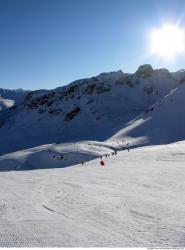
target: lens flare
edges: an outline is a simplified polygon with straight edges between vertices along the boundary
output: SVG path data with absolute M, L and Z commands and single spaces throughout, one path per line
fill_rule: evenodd
M 185 53 L 185 31 L 177 26 L 176 25 L 172 25 L 168 24 L 170 25 L 163 25 L 161 28 L 153 30 L 150 34 L 150 53 L 164 59 L 172 59 L 177 56 Z

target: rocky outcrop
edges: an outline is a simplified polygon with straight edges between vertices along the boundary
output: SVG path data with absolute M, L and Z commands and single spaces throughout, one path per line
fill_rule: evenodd
M 146 65 L 141 65 L 138 69 L 135 74 L 140 77 L 146 78 L 144 77 L 150 77 L 152 74 L 154 70 L 153 69 L 151 65 L 149 64 L 144 64 Z
M 74 108 L 73 110 L 66 114 L 64 119 L 65 121 L 69 121 L 73 119 L 74 119 L 74 116 L 75 118 L 80 111 L 80 108 L 78 107 Z

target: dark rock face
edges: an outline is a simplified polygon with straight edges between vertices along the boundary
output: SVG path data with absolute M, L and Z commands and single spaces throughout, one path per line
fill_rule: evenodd
M 77 115 L 80 111 L 80 109 L 81 108 L 77 107 L 70 112 L 65 115 L 65 119 L 63 120 L 68 121 L 69 121 L 73 119 L 74 119 L 75 115 L 76 117 Z
M 3 127 L 4 123 L 3 121 L 0 121 L 0 128 Z
M 149 85 L 144 87 L 144 91 L 148 94 L 154 93 L 153 92 L 155 88 L 153 85 Z
M 96 87 L 96 85 L 94 84 L 90 84 L 92 85 L 88 85 L 85 89 L 83 93 L 84 94 L 91 95 L 94 91 Z
M 153 69 L 151 65 L 149 64 L 144 64 L 146 65 L 141 65 L 138 69 L 135 74 L 138 76 L 143 77 L 147 77 L 151 76 L 154 70 Z

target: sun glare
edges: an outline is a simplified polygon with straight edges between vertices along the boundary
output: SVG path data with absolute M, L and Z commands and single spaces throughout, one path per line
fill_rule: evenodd
M 174 25 L 165 25 L 160 28 L 152 31 L 150 35 L 150 53 L 164 59 L 172 59 L 177 56 L 185 53 L 185 31 L 182 29 Z

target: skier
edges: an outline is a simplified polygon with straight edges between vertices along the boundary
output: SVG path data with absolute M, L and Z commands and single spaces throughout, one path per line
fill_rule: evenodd
M 104 166 L 105 164 L 103 160 L 101 160 L 100 163 L 101 166 Z
M 127 143 L 127 149 L 128 153 L 130 149 L 129 147 L 129 143 Z

